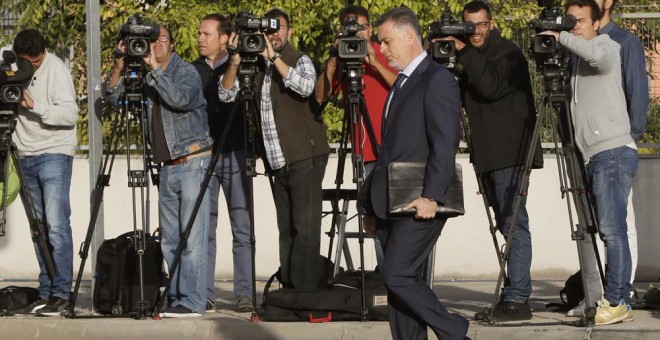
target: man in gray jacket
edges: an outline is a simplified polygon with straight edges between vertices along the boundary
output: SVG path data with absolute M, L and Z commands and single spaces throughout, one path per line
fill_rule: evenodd
M 620 46 L 607 35 L 598 35 L 600 13 L 598 5 L 594 0 L 571 0 L 566 6 L 566 13 L 576 17 L 577 23 L 571 32 L 558 32 L 547 31 L 542 33 L 554 35 L 562 45 L 575 55 L 570 82 L 572 90 L 570 107 L 573 113 L 572 119 L 575 127 L 575 140 L 586 162 L 590 190 L 595 202 L 600 234 L 607 248 L 606 254 L 608 266 L 605 275 L 604 298 L 597 303 L 596 325 L 605 325 L 632 319 L 629 293 L 630 289 L 631 261 L 626 225 L 627 200 L 638 165 L 638 157 L 635 144 L 630 133 L 630 126 L 622 84 L 620 64 Z

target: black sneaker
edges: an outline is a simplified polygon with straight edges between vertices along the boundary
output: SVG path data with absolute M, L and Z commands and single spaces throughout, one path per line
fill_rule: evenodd
M 160 316 L 166 318 L 186 318 L 200 317 L 204 316 L 200 313 L 195 312 L 188 308 L 182 305 L 178 305 L 176 306 L 170 306 L 164 309 L 160 312 Z
M 37 316 L 60 316 L 62 312 L 68 309 L 69 303 L 68 299 L 63 298 L 55 296 L 50 296 L 45 306 L 39 309 L 35 312 Z
M 495 307 L 493 314 L 493 321 L 498 322 L 531 320 L 532 318 L 531 308 L 527 302 L 523 303 L 519 303 L 511 301 L 500 301 Z M 491 313 L 491 308 L 487 307 L 481 312 L 475 313 L 475 319 L 481 321 L 487 321 Z
M 48 300 L 48 299 L 39 297 L 40 298 L 32 303 L 24 307 L 11 312 L 18 315 L 25 314 L 33 314 L 39 309 L 43 307 L 47 304 Z
M 251 312 L 253 309 L 253 302 L 251 298 L 246 295 L 242 295 L 238 297 L 237 307 L 237 311 L 240 312 Z
M 215 303 L 211 298 L 207 298 L 206 303 L 206 307 L 205 309 L 207 313 L 215 313 L 216 311 L 216 307 Z

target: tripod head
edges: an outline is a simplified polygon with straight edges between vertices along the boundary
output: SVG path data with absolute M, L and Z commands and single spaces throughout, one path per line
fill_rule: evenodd
M 247 92 L 252 93 L 255 86 L 254 77 L 257 72 L 257 63 L 258 59 L 256 54 L 245 54 L 241 53 L 241 60 L 237 74 L 239 81 L 239 92 Z
M 362 93 L 362 77 L 363 73 L 361 60 L 347 60 L 343 71 L 344 73 L 344 79 L 346 82 L 346 86 L 348 94 L 355 93 Z
M 143 98 L 144 92 L 144 83 L 143 81 L 145 70 L 141 59 L 130 56 L 126 56 L 125 66 L 122 71 L 125 87 L 125 94 L 126 100 L 130 102 L 139 101 Z

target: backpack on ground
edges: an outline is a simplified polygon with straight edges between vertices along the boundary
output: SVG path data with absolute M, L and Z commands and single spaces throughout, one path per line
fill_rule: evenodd
M 28 287 L 9 286 L 4 288 L 0 289 L 0 316 L 11 315 L 15 311 L 21 309 L 38 300 L 39 298 L 39 293 L 36 288 Z
M 340 321 L 361 321 L 362 296 L 361 285 L 362 276 L 359 271 L 340 272 L 334 277 L 330 286 L 307 290 L 282 287 L 277 290 L 269 290 L 279 271 L 269 279 L 264 290 L 263 311 L 263 320 L 268 321 L 300 321 L 317 322 Z M 383 321 L 388 319 L 387 292 L 379 274 L 368 271 L 365 275 L 365 298 L 370 321 Z
M 584 299 L 584 293 L 582 283 L 581 270 L 579 270 L 570 276 L 566 281 L 564 287 L 560 290 L 559 294 L 562 304 L 556 303 L 550 303 L 546 305 L 546 310 L 550 310 L 558 312 L 566 312 L 578 306 L 580 302 Z
M 134 232 L 132 231 L 121 235 L 114 239 L 105 240 L 98 249 L 95 271 L 95 283 L 93 293 L 93 306 L 96 312 L 108 315 L 118 316 L 135 314 L 140 311 L 140 282 L 139 275 L 140 259 L 135 249 L 136 241 Z M 146 234 L 146 246 L 142 258 L 144 298 L 147 304 L 146 311 L 153 311 L 156 303 L 160 297 L 160 291 L 165 275 L 163 269 L 163 257 L 158 237 Z

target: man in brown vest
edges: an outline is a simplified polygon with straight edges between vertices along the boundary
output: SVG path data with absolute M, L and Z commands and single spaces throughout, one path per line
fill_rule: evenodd
M 288 14 L 280 9 L 272 9 L 263 16 L 273 19 L 279 19 L 279 30 L 265 33 L 266 47 L 257 55 L 262 56 L 255 63 L 257 71 L 254 77 L 256 87 L 255 98 L 257 103 L 263 143 L 262 157 L 273 179 L 273 192 L 277 214 L 282 282 L 285 286 L 303 289 L 317 288 L 321 277 L 319 264 L 322 205 L 322 182 L 329 152 L 329 148 L 325 127 L 313 96 L 316 74 L 312 60 L 301 52 L 294 50 L 288 42 L 292 32 Z M 219 94 L 221 101 L 233 101 L 239 93 L 237 74 L 242 60 L 241 53 L 233 53 L 228 69 L 221 79 Z M 240 37 L 232 32 L 229 44 L 235 48 Z

